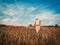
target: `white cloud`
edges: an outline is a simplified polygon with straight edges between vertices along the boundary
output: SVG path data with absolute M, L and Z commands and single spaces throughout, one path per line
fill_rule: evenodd
M 7 18 L 2 21 L 4 22 L 9 22 L 9 20 L 11 19 Z
M 17 19 L 17 18 L 12 19 L 8 18 L 4 19 L 3 18 L 2 24 L 11 25 L 17 26 L 21 24 L 18 24 Z
M 35 8 L 33 6 L 29 7 L 24 6 L 20 5 L 16 5 L 12 4 L 11 5 L 7 5 L 7 9 L 3 10 L 2 12 L 6 15 L 12 16 L 15 15 L 21 15 L 19 16 L 23 15 L 27 15 L 31 13 L 31 12 L 35 10 Z
M 60 20 L 58 17 L 60 17 L 59 15 L 60 15 L 60 14 L 54 14 L 52 11 L 46 11 L 48 10 L 44 11 L 46 10 L 43 11 L 35 16 L 35 19 L 38 18 L 41 20 L 41 25 L 55 25 L 56 24 L 56 20 Z
M 32 7 L 28 7 L 30 8 L 27 8 L 27 13 L 29 10 L 30 13 L 36 9 L 37 8 Z
M 11 5 L 6 4 L 7 8 L 4 8 L 6 9 L 1 12 L 6 15 L 13 16 L 13 19 L 10 19 L 10 17 L 8 17 L 2 20 L 3 25 L 4 24 L 11 25 L 21 25 L 19 24 L 23 25 L 21 20 L 23 20 L 19 17 L 26 15 L 30 14 L 28 15 L 32 14 L 30 13 L 32 12 L 37 8 L 32 7 L 34 6 L 28 7 L 21 5 L 9 4 Z M 18 21 L 17 20 L 18 19 L 19 20 L 20 20 L 20 22 Z M 26 24 L 25 22 L 24 26 Z M 17 18 L 16 20 L 15 17 L 16 18 Z
M 6 15 L 13 16 L 15 14 L 14 10 L 10 9 L 8 9 L 2 12 Z
M 23 25 L 27 26 L 28 23 L 25 23 L 21 21 L 23 19 L 20 19 L 20 23 L 17 18 L 12 19 L 8 18 L 2 20 L 2 24 L 8 25 L 19 26 Z
M 38 7 L 39 10 L 38 11 L 36 11 L 37 8 L 32 6 L 31 7 L 27 7 L 23 5 L 19 5 L 17 4 L 15 5 L 15 4 L 10 4 L 10 5 L 7 4 L 6 6 L 8 7 L 4 9 L 4 8 L 1 7 L 2 9 L 2 13 L 6 15 L 13 16 L 13 19 L 10 19 L 10 17 L 4 19 L 4 18 L 2 22 L 3 24 L 7 24 L 7 25 L 20 25 L 21 24 L 21 25 L 27 25 L 27 24 L 33 23 L 37 16 L 41 20 L 43 25 L 52 25 L 52 24 L 55 24 L 56 23 L 55 20 L 59 20 L 59 18 L 58 17 L 60 17 L 60 14 L 54 14 L 53 11 L 50 11 L 50 10 L 47 11 L 47 10 L 43 10 L 43 9 L 40 10 Z M 28 19 L 28 22 L 27 23 L 23 21 L 22 19 L 25 19 L 23 18 L 24 16 L 27 16 L 27 18 L 29 17 L 29 18 L 31 18 L 31 19 Z M 37 13 L 37 14 L 32 14 L 33 13 L 33 11 L 36 11 L 37 12 L 40 11 L 40 13 Z M 32 21 L 32 22 L 29 21 Z M 22 18 L 21 17 L 22 16 Z M 17 20 L 19 20 L 17 21 Z M 17 19 L 16 19 L 17 18 Z M 21 21 L 22 20 L 22 21 Z M 20 21 L 20 22 L 19 22 Z
M 41 20 L 54 20 L 55 18 L 55 16 L 52 12 L 48 11 L 42 11 L 41 13 L 37 14 L 35 18 L 37 17 Z

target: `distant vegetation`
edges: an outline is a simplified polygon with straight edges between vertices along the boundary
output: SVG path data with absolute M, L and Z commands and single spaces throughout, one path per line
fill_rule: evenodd
M 0 24 L 0 28 L 1 27 L 7 26 L 8 25 Z
M 17 27 L 25 27 L 23 26 L 16 26 L 8 25 L 0 24 L 0 27 L 8 26 Z M 53 25 L 43 26 L 44 27 L 60 27 L 58 24 Z M 29 23 L 28 27 L 34 27 L 34 25 L 30 24 Z

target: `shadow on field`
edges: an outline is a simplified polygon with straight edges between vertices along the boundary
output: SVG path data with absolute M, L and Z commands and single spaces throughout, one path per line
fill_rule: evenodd
M 0 27 L 0 45 L 60 45 L 60 31 L 59 33 L 60 29 L 60 26 L 59 28 L 57 27 L 41 27 L 41 31 L 40 29 L 39 33 L 36 33 L 34 28 L 32 27 L 12 27 L 6 26 L 8 27 Z

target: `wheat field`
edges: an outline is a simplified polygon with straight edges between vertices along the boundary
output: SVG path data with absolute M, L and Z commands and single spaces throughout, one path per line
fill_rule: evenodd
M 21 27 L 16 26 L 18 27 L 10 26 L 3 26 L 1 27 L 0 28 L 0 45 L 60 45 L 60 27 L 41 27 L 41 30 L 40 28 L 39 33 L 36 33 L 35 29 L 33 28 L 35 27 L 25 27 L 21 26 Z

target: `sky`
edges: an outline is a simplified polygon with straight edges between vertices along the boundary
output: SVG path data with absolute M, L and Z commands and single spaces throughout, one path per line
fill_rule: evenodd
M 57 24 L 60 25 L 60 0 L 0 0 L 0 24 L 12 25 L 17 26 L 23 25 L 27 25 L 31 24 L 34 25 L 34 22 L 36 18 L 39 18 L 40 22 L 41 20 L 41 25 L 53 25 Z

